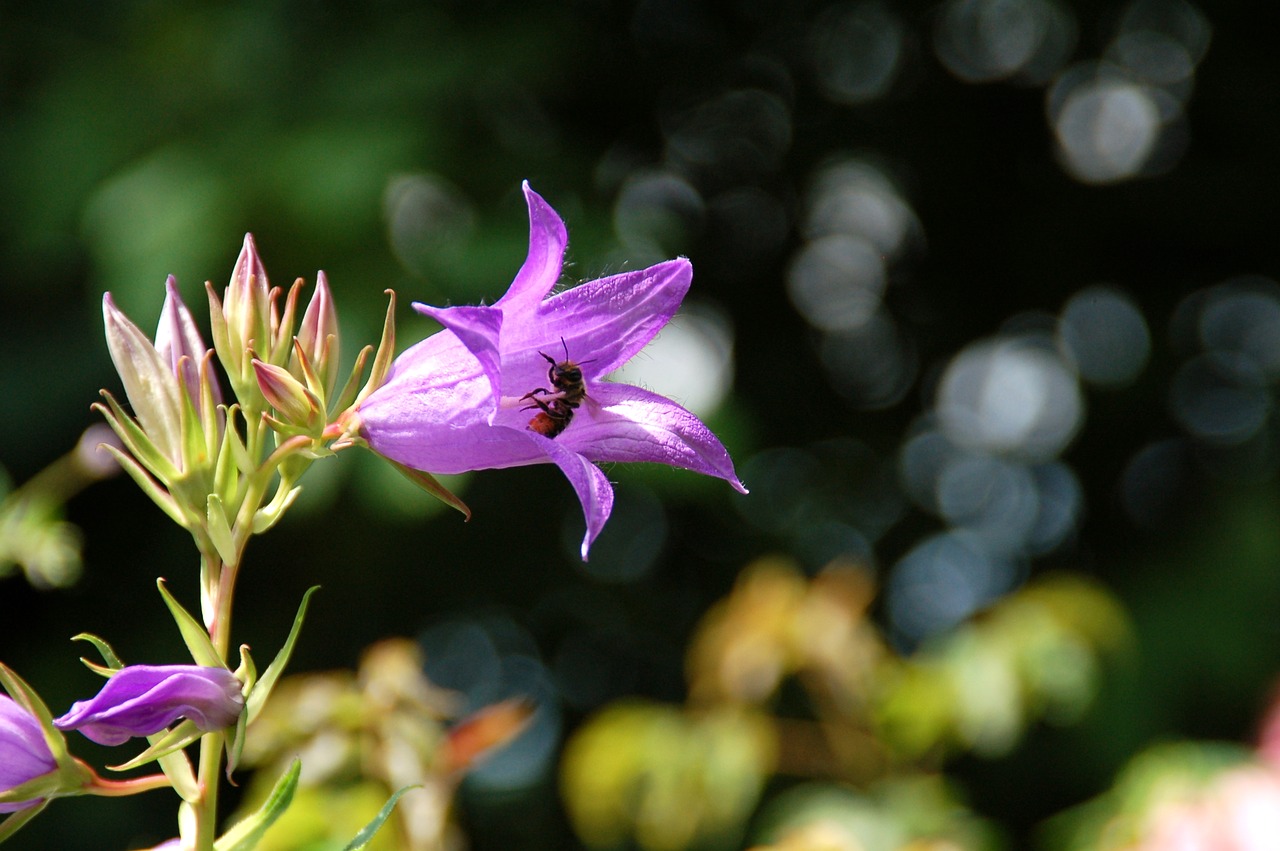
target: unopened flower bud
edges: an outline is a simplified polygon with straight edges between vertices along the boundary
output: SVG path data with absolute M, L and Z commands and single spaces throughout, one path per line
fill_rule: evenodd
M 326 398 L 332 397 L 338 373 L 339 351 L 339 333 L 336 309 L 325 273 L 320 270 L 313 295 L 304 313 L 297 337 L 298 343 L 325 390 Z M 302 376 L 296 354 L 290 361 L 291 373 Z
M 201 371 L 200 366 L 208 351 L 190 311 L 180 297 L 174 276 L 170 275 L 166 281 L 166 294 L 155 338 L 155 347 L 160 356 L 169 363 L 172 371 L 180 380 L 182 387 L 199 411 L 201 404 Z M 222 400 L 220 390 L 215 382 L 210 382 L 215 404 L 220 404 Z
M 232 672 L 224 668 L 189 665 L 148 666 L 137 665 L 122 668 L 113 674 L 99 693 L 91 700 L 75 702 L 67 714 L 54 720 L 54 726 L 62 730 L 79 730 L 88 738 L 100 744 L 111 746 L 122 744 L 132 737 L 152 735 L 163 730 L 181 717 L 193 722 L 198 729 L 205 732 L 220 730 L 235 724 L 244 706 L 241 684 Z
M 252 363 L 262 395 L 278 414 L 281 421 L 289 425 L 309 429 L 321 423 L 323 416 L 322 406 L 318 398 L 287 370 L 255 359 Z
M 246 234 L 241 252 L 236 263 L 222 303 L 230 342 L 234 350 L 242 354 L 247 349 L 257 345 L 265 344 L 269 329 L 270 286 L 265 268 L 258 254 L 251 234 Z
M 105 293 L 103 303 L 105 331 L 110 354 L 137 419 L 149 439 L 165 457 L 176 463 L 180 457 L 182 443 L 179 398 L 179 383 L 169 362 L 163 358 L 145 334 L 116 307 L 110 293 Z

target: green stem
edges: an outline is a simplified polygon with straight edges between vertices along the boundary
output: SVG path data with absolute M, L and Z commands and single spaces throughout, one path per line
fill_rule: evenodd
M 195 851 L 213 851 L 217 833 L 217 813 L 225 735 L 219 732 L 206 734 L 201 738 L 197 780 L 200 797 L 192 805 L 196 824 Z M 202 562 L 204 576 L 207 580 L 210 598 L 206 622 L 210 639 L 219 657 L 225 662 L 230 644 L 231 608 L 237 565 L 221 563 L 214 554 L 208 553 Z

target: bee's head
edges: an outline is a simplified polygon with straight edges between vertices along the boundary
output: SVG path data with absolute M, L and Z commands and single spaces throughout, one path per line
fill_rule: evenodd
M 582 370 L 577 364 L 571 361 L 565 361 L 556 364 L 554 367 L 554 376 L 556 382 L 577 383 L 582 381 Z

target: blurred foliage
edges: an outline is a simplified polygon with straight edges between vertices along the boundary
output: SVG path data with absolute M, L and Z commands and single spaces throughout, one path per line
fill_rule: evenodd
M 82 489 L 119 471 L 118 465 L 101 446 L 104 441 L 118 446 L 118 441 L 106 427 L 96 426 L 88 428 L 71 452 L 55 461 L 18 488 L 11 488 L 4 470 L 0 466 L 0 580 L 20 569 L 34 587 L 45 589 L 72 586 L 78 579 L 82 569 L 82 538 L 79 528 L 64 519 L 65 503 Z
M 370 850 L 435 851 L 464 847 L 451 816 L 452 793 L 462 773 L 487 752 L 517 735 L 528 718 L 528 709 L 517 703 L 498 704 L 449 728 L 444 722 L 457 714 L 457 697 L 432 686 L 422 674 L 421 650 L 410 640 L 386 640 L 366 649 L 359 671 L 297 675 L 285 678 L 248 734 L 242 764 L 256 770 L 242 809 L 247 816 L 266 798 L 275 782 L 296 758 L 302 758 L 303 771 L 292 804 L 257 847 L 266 851 L 316 851 L 345 848 L 349 839 L 375 816 L 393 792 L 407 787 L 390 821 L 372 838 Z
M 836 848 L 903 849 L 918 841 L 965 849 L 995 848 L 995 834 L 971 817 L 953 818 L 957 805 L 936 772 L 957 749 L 994 756 L 1012 750 L 1029 722 L 1040 719 L 1069 724 L 1095 697 L 1102 657 L 1128 643 L 1128 621 L 1112 596 L 1092 582 L 1070 575 L 1048 576 L 1003 599 L 969 623 L 905 656 L 891 649 L 868 614 L 875 587 L 869 573 L 856 565 L 834 562 L 810 580 L 787 560 L 768 558 L 744 568 L 731 594 L 709 610 L 694 633 L 687 658 L 690 700 L 686 708 L 623 703 L 607 708 L 587 721 L 567 744 L 561 778 L 569 812 L 581 837 L 593 848 L 620 848 L 628 836 L 645 851 L 728 846 L 744 831 L 768 777 L 775 773 L 828 781 L 793 791 L 764 807 L 779 824 L 769 829 L 782 849 Z
M 754 492 L 741 500 L 689 475 L 617 467 L 618 508 L 586 569 L 573 556 L 574 500 L 552 470 L 483 472 L 456 482 L 476 516 L 465 526 L 367 458 L 340 459 L 310 478 L 292 518 L 249 549 L 236 621 L 249 644 L 280 634 L 282 600 L 324 583 L 294 658 L 303 671 L 351 667 L 359 649 L 390 635 L 418 635 L 432 681 L 457 690 L 466 713 L 538 688 L 541 739 L 523 735 L 458 787 L 455 813 L 473 848 L 569 848 L 576 842 L 553 792 L 558 743 L 626 697 L 637 726 L 658 725 L 742 768 L 731 799 L 672 821 L 671 836 L 732 843 L 749 793 L 771 802 L 750 820 L 746 840 L 788 848 L 977 847 L 1000 833 L 1014 846 L 1089 847 L 1112 819 L 1135 823 L 1108 793 L 1087 825 L 1040 833 L 1042 820 L 1129 778 L 1123 767 L 1157 740 L 1246 740 L 1280 671 L 1277 392 L 1280 330 L 1272 173 L 1280 126 L 1266 96 L 1277 86 L 1274 7 L 1202 0 L 827 2 L 576 0 L 566 3 L 120 2 L 0 6 L 0 452 L 13 482 L 33 482 L 84 433 L 97 388 L 117 389 L 101 334 L 101 292 L 150 328 L 169 272 L 193 305 L 207 277 L 220 287 L 248 230 L 280 283 L 325 268 L 351 339 L 375 339 L 389 286 L 406 302 L 474 303 L 502 293 L 526 250 L 518 182 L 526 177 L 568 220 L 571 282 L 685 253 L 696 267 L 691 306 L 720 323 L 720 408 L 706 413 Z M 22 554 L 83 540 L 80 582 L 53 594 L 12 578 L 0 585 L 0 654 L 60 710 L 77 697 L 68 634 L 107 633 L 128 658 L 161 663 L 179 652 L 163 611 L 136 600 L 158 573 L 194 600 L 196 564 L 188 545 L 126 481 L 111 481 L 78 495 L 27 502 L 29 484 L 6 492 L 3 512 Z M 24 829 L 14 848 L 148 847 L 173 834 L 171 800 L 74 801 Z M 651 806 L 722 780 L 624 748 L 610 767 L 658 782 Z M 348 778 L 347 794 L 297 807 L 333 821 L 365 794 L 375 810 L 388 787 Z M 1056 567 L 1114 588 L 1132 627 L 1122 634 L 1111 599 L 1083 579 L 1037 579 Z M 802 566 L 754 571 L 735 586 L 740 568 L 781 549 Z M 402 345 L 434 329 L 402 310 Z M 755 730 L 773 717 L 770 747 L 753 731 L 724 746 L 723 729 Z M 817 574 L 835 558 L 867 565 L 867 573 Z M 700 360 L 683 352 L 662 369 L 686 378 Z M 334 707 L 364 699 L 345 674 Z M 1101 669 L 1098 655 L 1119 648 L 1126 664 Z M 1005 547 L 987 560 L 969 532 Z M 614 831 L 636 827 L 600 800 Z M 928 827 L 904 828 L 914 799 Z M 805 807 L 837 812 L 818 826 Z M 638 380 L 663 390 L 661 369 Z

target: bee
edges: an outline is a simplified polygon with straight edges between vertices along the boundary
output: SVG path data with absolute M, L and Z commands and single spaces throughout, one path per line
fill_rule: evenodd
M 538 388 L 524 395 L 521 400 L 530 400 L 534 403 L 523 410 L 539 409 L 539 413 L 530 419 L 528 425 L 529 429 L 548 438 L 553 439 L 563 432 L 570 424 L 578 407 L 587 397 L 581 366 L 569 358 L 567 347 L 562 337 L 561 342 L 565 349 L 565 360 L 559 361 L 546 353 L 538 352 L 549 364 L 547 376 L 551 389 Z

